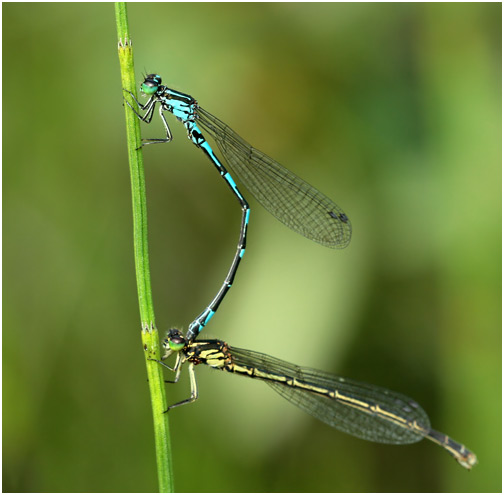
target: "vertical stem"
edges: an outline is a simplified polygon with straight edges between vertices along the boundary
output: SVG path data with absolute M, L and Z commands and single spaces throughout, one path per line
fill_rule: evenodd
M 153 414 L 157 467 L 160 493 L 173 492 L 173 477 L 168 415 L 163 413 L 167 407 L 163 374 L 160 366 L 149 358 L 160 359 L 159 338 L 155 323 L 149 267 L 146 193 L 139 119 L 126 104 L 125 110 L 128 152 L 132 193 L 134 248 L 134 252 L 143 346 L 145 354 Z M 126 4 L 118 1 L 115 5 L 116 20 L 119 43 L 118 47 L 121 75 L 122 88 L 131 91 L 136 95 L 132 45 L 129 29 Z

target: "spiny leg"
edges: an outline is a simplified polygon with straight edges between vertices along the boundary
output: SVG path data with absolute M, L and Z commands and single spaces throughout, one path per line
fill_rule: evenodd
M 188 370 L 190 381 L 191 390 L 191 394 L 189 398 L 181 401 L 170 406 L 163 412 L 166 413 L 170 410 L 174 408 L 182 405 L 189 404 L 197 400 L 198 396 L 198 392 L 194 369 L 194 364 L 189 362 Z M 177 376 L 175 379 L 177 380 Z

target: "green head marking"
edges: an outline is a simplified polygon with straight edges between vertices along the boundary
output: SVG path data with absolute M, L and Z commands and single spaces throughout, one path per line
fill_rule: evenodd
M 167 336 L 163 343 L 163 347 L 168 350 L 175 352 L 178 352 L 182 350 L 186 344 L 185 339 L 179 329 L 170 329 L 167 334 Z
M 144 81 L 141 86 L 141 90 L 145 95 L 150 96 L 154 95 L 158 90 L 162 80 L 160 76 L 155 74 L 150 74 L 145 77 Z
M 171 351 L 178 352 L 182 350 L 185 344 L 185 342 L 175 342 L 171 340 L 168 340 L 168 344 Z
M 144 82 L 141 86 L 141 91 L 145 94 L 149 96 L 153 95 L 157 91 L 157 87 L 155 87 L 148 85 Z

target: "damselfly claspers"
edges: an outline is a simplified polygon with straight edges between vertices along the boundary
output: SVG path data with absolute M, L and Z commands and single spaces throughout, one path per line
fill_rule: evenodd
M 199 340 L 188 342 L 178 329 L 171 329 L 163 343 L 166 352 L 162 360 L 176 352 L 176 361 L 173 369 L 161 361 L 156 361 L 176 373 L 173 383 L 178 382 L 183 364 L 187 361 L 191 387 L 191 397 L 172 405 L 165 412 L 175 407 L 196 401 L 198 394 L 194 365 L 205 364 L 213 368 L 265 381 L 272 388 L 282 396 L 309 414 L 335 428 L 351 435 L 371 441 L 392 444 L 410 444 L 426 438 L 446 449 L 465 469 L 471 469 L 477 462 L 476 455 L 464 446 L 444 434 L 432 429 L 427 415 L 418 403 L 403 394 L 310 368 L 301 367 L 258 352 L 232 347 L 220 340 Z
M 126 102 L 141 120 L 147 123 L 151 122 L 157 104 L 159 103 L 159 113 L 167 135 L 163 138 L 143 140 L 143 145 L 170 142 L 173 138 L 163 112 L 170 112 L 185 126 L 190 140 L 207 155 L 238 200 L 242 211 L 240 234 L 237 249 L 228 273 L 216 296 L 200 315 L 189 325 L 186 338 L 189 342 L 194 340 L 216 311 L 233 282 L 239 264 L 245 251 L 247 230 L 250 211 L 249 206 L 232 177 L 215 154 L 200 129 L 204 129 L 215 141 L 225 160 L 232 170 L 262 206 L 283 223 L 293 230 L 314 241 L 331 248 L 345 248 L 351 239 L 351 225 L 347 216 L 335 203 L 313 187 L 262 152 L 252 147 L 229 127 L 207 111 L 200 107 L 195 99 L 189 95 L 170 89 L 163 85 L 161 77 L 155 74 L 146 75 L 141 87 L 141 92 L 149 98 L 143 106 L 131 92 L 127 91 L 145 115 L 141 115 L 127 100 Z

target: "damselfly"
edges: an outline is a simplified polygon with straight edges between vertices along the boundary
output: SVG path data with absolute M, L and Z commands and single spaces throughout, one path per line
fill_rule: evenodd
M 263 207 L 278 219 L 293 230 L 314 241 L 331 248 L 343 248 L 348 245 L 351 235 L 351 224 L 346 214 L 331 200 L 300 178 L 260 151 L 252 147 L 229 127 L 200 106 L 194 98 L 186 94 L 170 89 L 163 85 L 161 77 L 155 74 L 150 74 L 145 77 L 140 89 L 143 94 L 150 97 L 144 106 L 128 91 L 144 114 L 143 116 L 127 102 L 139 118 L 146 123 L 150 123 L 157 103 L 159 103 L 159 113 L 166 132 L 165 138 L 143 140 L 143 145 L 170 142 L 173 138 L 163 112 L 171 112 L 185 126 L 190 140 L 207 155 L 236 197 L 241 207 L 242 213 L 240 233 L 237 249 L 227 276 L 217 294 L 208 306 L 189 326 L 186 338 L 189 342 L 193 341 L 214 314 L 232 284 L 239 264 L 245 251 L 250 208 L 230 174 L 216 156 L 200 130 L 200 126 L 214 139 L 225 160 L 241 181 Z
M 187 361 L 191 387 L 191 397 L 170 406 L 167 411 L 175 407 L 196 401 L 198 394 L 194 365 L 205 364 L 213 368 L 262 380 L 282 396 L 309 414 L 335 428 L 357 437 L 376 442 L 392 444 L 410 444 L 426 438 L 446 449 L 464 468 L 471 469 L 477 462 L 476 456 L 464 446 L 446 435 L 432 429 L 427 414 L 415 401 L 402 394 L 314 369 L 301 367 L 258 352 L 231 347 L 221 340 L 203 340 L 188 342 L 177 329 L 170 329 L 163 345 L 166 350 L 163 360 L 173 353 L 177 354 L 175 365 L 173 369 L 161 361 L 157 362 L 175 372 L 174 384 L 179 380 L 183 363 Z

